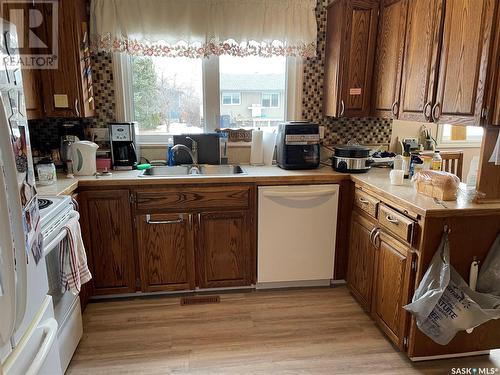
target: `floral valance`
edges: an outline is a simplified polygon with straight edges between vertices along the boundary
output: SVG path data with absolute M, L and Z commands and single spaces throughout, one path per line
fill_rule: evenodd
M 93 51 L 122 52 L 134 55 L 164 56 L 173 57 L 207 57 L 211 55 L 254 56 L 296 56 L 307 57 L 314 56 L 316 52 L 316 35 L 315 0 L 91 0 L 91 41 Z

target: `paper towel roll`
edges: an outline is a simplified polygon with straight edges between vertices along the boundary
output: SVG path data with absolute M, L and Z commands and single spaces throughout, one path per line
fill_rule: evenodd
M 259 129 L 260 130 L 253 130 L 252 135 L 251 153 L 250 158 L 250 164 L 253 165 L 263 165 L 264 150 L 263 147 L 263 131 Z
M 273 130 L 273 132 L 268 132 L 264 133 L 263 140 L 263 146 L 264 150 L 263 155 L 263 161 L 264 165 L 272 165 L 273 158 L 275 149 L 276 139 L 276 134 Z

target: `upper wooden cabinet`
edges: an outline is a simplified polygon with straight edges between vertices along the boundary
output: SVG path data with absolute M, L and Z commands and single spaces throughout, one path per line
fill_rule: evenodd
M 378 117 L 388 117 L 397 118 L 400 98 L 401 73 L 403 62 L 403 57 L 405 41 L 405 35 L 407 19 L 408 0 L 382 0 L 380 7 L 377 42 L 373 79 L 372 100 L 372 104 L 373 114 Z
M 485 90 L 488 67 L 491 58 L 490 54 L 495 7 L 495 2 L 491 0 L 421 0 L 409 2 L 407 27 L 401 89 L 401 105 L 399 111 L 399 118 L 404 120 L 431 121 L 450 124 L 479 125 L 484 114 L 486 105 L 483 101 Z
M 61 0 L 55 1 L 58 5 L 58 69 L 45 69 L 41 71 L 44 107 L 46 117 L 89 117 L 94 115 L 94 105 L 92 87 L 92 77 L 90 65 L 89 34 L 89 27 L 86 0 L 78 0 L 70 2 Z M 52 6 L 46 6 L 44 15 L 48 21 L 55 16 Z
M 484 107 L 483 102 L 492 36 L 495 2 L 491 0 L 445 0 L 445 7 L 444 22 L 437 91 L 431 114 L 434 121 L 451 124 L 458 123 L 464 125 L 479 125 Z
M 436 82 L 441 20 L 443 9 L 443 0 L 419 0 L 409 2 L 407 27 L 401 89 L 401 104 L 399 110 L 399 118 L 404 120 L 425 121 L 431 121 L 431 113 Z
M 494 25 L 496 25 L 493 51 L 491 59 L 491 65 L 489 69 L 488 77 L 486 81 L 487 85 L 488 105 L 487 112 L 487 124 L 492 125 L 500 125 L 500 6 L 498 4 L 496 18 Z
M 378 0 L 334 0 L 327 8 L 327 23 L 324 92 L 324 115 L 336 117 L 348 116 L 367 116 L 370 111 L 371 88 L 374 54 L 376 41 L 377 21 L 379 4 Z

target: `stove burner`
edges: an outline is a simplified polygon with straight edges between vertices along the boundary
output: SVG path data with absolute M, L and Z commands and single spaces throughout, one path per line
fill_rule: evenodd
M 53 204 L 53 201 L 46 199 L 44 199 L 38 198 L 38 201 L 39 209 L 42 210 L 48 207 Z

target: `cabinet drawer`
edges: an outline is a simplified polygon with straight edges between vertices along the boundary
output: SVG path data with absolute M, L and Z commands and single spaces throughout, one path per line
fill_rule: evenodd
M 250 192 L 251 188 L 248 186 L 214 186 L 210 187 L 188 187 L 184 189 L 173 188 L 142 190 L 136 191 L 136 206 L 138 210 L 144 210 L 151 212 L 169 210 L 175 211 L 184 210 L 190 210 L 232 208 L 248 208 L 250 205 Z
M 356 189 L 355 194 L 355 199 L 354 204 L 362 210 L 364 211 L 374 218 L 378 217 L 377 216 L 377 211 L 379 203 L 379 200 L 369 194 L 364 192 L 359 189 Z
M 378 222 L 384 227 L 388 229 L 395 234 L 404 240 L 411 244 L 412 238 L 415 222 L 407 217 L 392 209 L 382 204 L 379 208 Z

